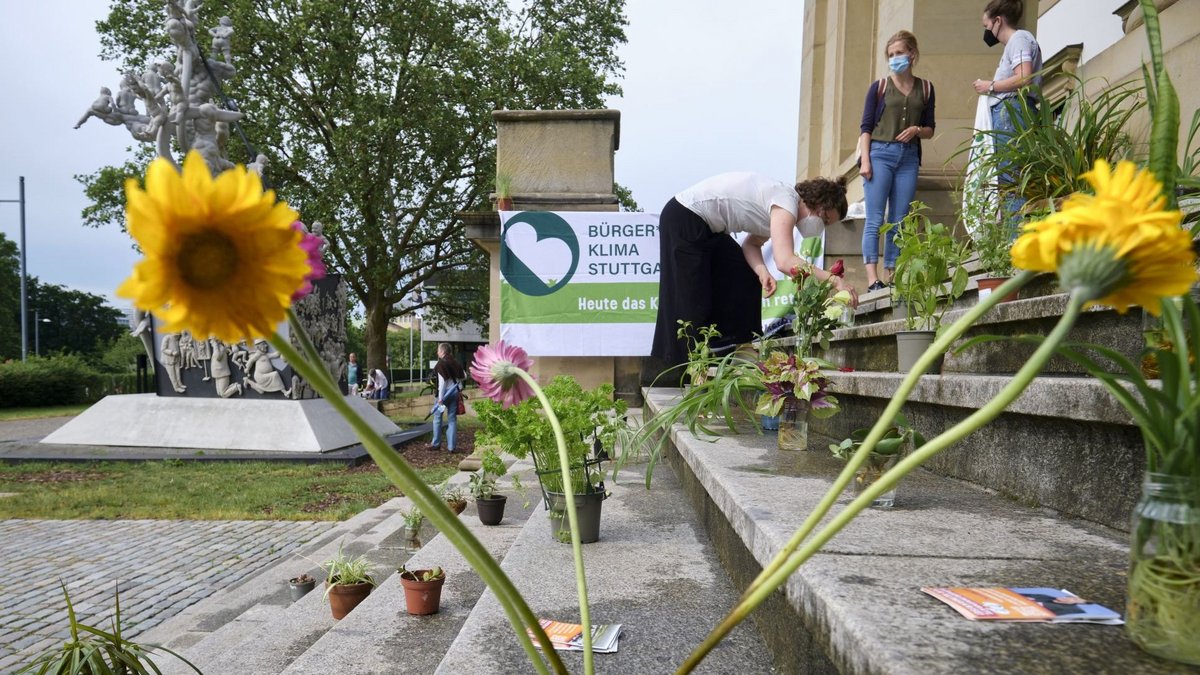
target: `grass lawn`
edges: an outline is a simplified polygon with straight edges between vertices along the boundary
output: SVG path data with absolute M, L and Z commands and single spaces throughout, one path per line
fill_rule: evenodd
M 43 463 L 0 464 L 0 493 L 18 493 L 8 497 L 0 497 L 0 518 L 69 519 L 342 520 L 402 494 L 372 463 L 354 468 L 314 464 L 271 462 L 234 462 L 165 460 L 148 462 Z M 418 470 L 428 483 L 438 483 L 456 471 L 457 456 L 442 463 L 430 462 Z
M 76 415 L 89 408 L 91 404 L 78 404 L 78 405 L 32 408 L 10 408 L 0 409 L 0 421 L 10 420 L 31 419 Z

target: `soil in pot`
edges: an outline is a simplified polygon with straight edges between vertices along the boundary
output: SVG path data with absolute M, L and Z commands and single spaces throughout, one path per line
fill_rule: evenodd
M 306 575 L 288 580 L 291 598 L 293 602 L 297 601 L 315 588 L 315 579 Z
M 440 578 L 430 581 L 419 581 L 421 575 L 429 570 L 411 570 L 401 574 L 401 582 L 404 589 L 407 612 L 412 615 L 426 615 L 438 613 L 440 606 L 440 598 L 443 585 L 446 579 L 444 575 Z
M 460 515 L 466 508 L 467 504 L 466 500 L 460 500 L 456 501 L 448 501 L 447 505 L 456 515 Z
M 482 524 L 492 526 L 500 524 L 502 520 L 506 503 L 506 495 L 493 495 L 493 497 L 486 499 L 476 499 L 477 513 Z
M 333 618 L 339 620 L 343 618 L 367 597 L 373 589 L 373 584 L 368 583 L 348 584 L 338 584 L 331 586 L 327 580 L 327 595 Z

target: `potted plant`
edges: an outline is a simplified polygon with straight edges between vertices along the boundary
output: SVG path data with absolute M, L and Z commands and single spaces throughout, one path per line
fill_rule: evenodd
M 931 223 L 924 213 L 928 207 L 915 201 L 909 213 L 899 224 L 895 240 L 900 249 L 894 276 L 895 296 L 906 306 L 905 331 L 897 331 L 897 344 L 899 372 L 908 372 L 914 362 L 932 343 L 943 313 L 965 290 L 969 278 L 963 264 L 968 256 L 968 244 L 957 242 L 950 228 L 940 223 Z M 940 371 L 940 363 L 934 368 Z
M 603 482 L 601 465 L 613 448 L 618 432 L 628 426 L 625 420 L 626 402 L 613 398 L 612 384 L 603 384 L 593 390 L 585 390 L 571 376 L 559 375 L 542 388 L 559 421 L 566 447 L 576 509 L 580 514 L 582 543 L 598 541 L 601 504 L 608 494 Z M 476 406 L 477 413 L 484 426 L 481 442 L 495 444 L 518 459 L 532 455 L 547 509 L 560 526 L 551 533 L 559 539 L 565 517 L 562 470 L 553 427 L 545 415 L 539 398 L 528 398 L 506 409 L 494 401 L 481 401 Z
M 466 508 L 467 503 L 461 484 L 450 485 L 449 479 L 435 487 L 435 491 L 447 504 L 452 511 L 456 514 L 461 514 Z
M 816 277 L 802 271 L 795 279 L 796 285 L 792 303 L 794 313 L 793 330 L 796 337 L 796 351 L 799 356 L 806 357 L 811 355 L 815 340 L 823 350 L 828 350 L 833 331 L 843 325 L 843 316 L 850 305 L 852 295 L 847 291 L 831 292 L 835 286 L 828 281 L 820 281 Z M 839 270 L 835 269 L 831 274 Z
M 60 580 L 67 610 L 69 637 L 64 643 L 37 656 L 29 663 L 16 672 L 20 675 L 26 674 L 49 675 L 98 675 L 102 673 L 138 673 L 161 672 L 150 656 L 154 651 L 161 651 L 177 658 L 197 673 L 201 672 L 195 665 L 176 652 L 158 645 L 142 645 L 125 639 L 122 634 L 119 592 L 115 592 L 115 609 L 111 632 L 79 622 L 65 584 Z
M 779 416 L 778 445 L 780 450 L 807 450 L 807 416 L 811 410 L 812 414 L 820 418 L 830 417 L 839 411 L 837 399 L 827 392 L 828 379 L 822 375 L 820 368 L 831 366 L 822 361 L 774 350 L 758 365 L 766 392 L 761 395 L 755 411 L 764 416 Z
M 306 573 L 296 576 L 288 580 L 290 593 L 293 602 L 300 600 L 305 595 L 314 589 L 316 582 L 314 578 Z
M 405 524 L 406 534 L 406 540 L 405 549 L 410 553 L 414 552 L 420 549 L 422 545 L 420 537 L 420 530 L 424 521 L 424 516 L 418 507 L 414 506 L 411 509 L 401 512 L 401 516 Z
M 478 516 L 482 524 L 490 526 L 498 525 L 502 522 L 507 497 L 504 495 L 495 493 L 496 478 L 506 473 L 507 468 L 499 457 L 493 450 L 489 449 L 484 452 L 481 462 L 481 471 L 470 476 L 469 490 L 476 503 Z
M 512 180 L 511 176 L 504 172 L 497 172 L 495 179 L 496 197 L 496 211 L 513 211 L 514 205 L 511 194 Z
M 333 618 L 339 620 L 343 618 L 367 597 L 374 588 L 375 583 L 370 571 L 371 565 L 365 556 L 349 557 L 340 546 L 337 554 L 320 565 L 326 576 L 325 599 L 329 602 Z
M 407 611 L 410 615 L 426 615 L 438 613 L 440 606 L 440 599 L 442 588 L 446 579 L 446 575 L 443 569 L 439 567 L 428 569 L 409 570 L 402 566 L 398 570 L 404 591 Z
M 857 470 L 853 484 L 856 494 L 864 491 L 877 481 L 882 475 L 909 452 L 923 446 L 926 440 L 920 433 L 911 427 L 903 415 L 897 414 L 893 425 L 889 428 L 871 451 L 863 465 Z M 845 439 L 839 444 L 830 444 L 829 449 L 838 459 L 848 460 L 858 451 L 870 430 L 865 428 L 852 431 L 850 438 Z M 890 508 L 894 506 L 896 490 L 895 486 L 872 501 L 871 506 L 879 508 Z

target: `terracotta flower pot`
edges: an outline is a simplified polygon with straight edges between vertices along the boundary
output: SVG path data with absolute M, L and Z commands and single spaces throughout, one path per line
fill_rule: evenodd
M 1011 277 L 984 277 L 977 280 L 978 290 L 978 297 L 980 301 L 984 300 L 987 296 Z M 1008 294 L 1001 299 L 1000 302 L 1011 302 L 1019 299 L 1019 290 Z
M 437 613 L 440 607 L 440 598 L 443 585 L 446 579 L 444 573 L 441 578 L 430 581 L 419 581 L 421 575 L 430 570 L 411 570 L 401 574 L 401 582 L 404 589 L 407 612 L 412 615 L 427 615 Z
M 373 584 L 368 583 L 348 584 L 336 584 L 331 586 L 327 579 L 326 585 L 328 598 L 333 618 L 338 621 L 343 618 L 367 597 L 373 589 Z

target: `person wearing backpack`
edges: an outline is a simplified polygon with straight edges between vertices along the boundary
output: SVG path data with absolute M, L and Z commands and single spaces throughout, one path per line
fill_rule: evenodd
M 860 174 L 863 178 L 866 203 L 866 220 L 863 234 L 862 247 L 869 292 L 885 288 L 877 269 L 879 258 L 879 232 L 884 222 L 897 224 L 907 215 L 915 194 L 921 157 L 921 140 L 932 138 L 935 126 L 935 90 L 929 81 L 914 76 L 913 68 L 919 57 L 918 41 L 910 31 L 901 30 L 889 38 L 885 46 L 890 74 L 872 83 L 867 90 L 859 137 Z M 894 228 L 885 233 L 884 266 L 890 277 L 900 252 L 894 241 Z
M 430 449 L 440 448 L 440 441 L 442 434 L 442 411 L 446 413 L 447 423 L 445 434 L 447 450 L 451 453 L 455 452 L 457 417 L 459 413 L 459 404 L 462 396 L 461 389 L 466 376 L 463 368 L 453 356 L 449 343 L 440 343 L 437 350 L 438 361 L 433 371 L 437 374 L 438 393 L 433 412 L 433 437 Z

